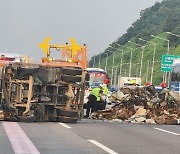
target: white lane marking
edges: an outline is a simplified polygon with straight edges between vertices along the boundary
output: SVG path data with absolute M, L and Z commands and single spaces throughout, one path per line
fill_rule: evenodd
M 63 123 L 58 123 L 61 125 L 69 129 L 71 129 L 71 127 Z
M 19 123 L 13 122 L 2 122 L 4 128 L 7 135 L 9 139 L 13 149 L 15 153 L 16 154 L 40 154 L 40 153 L 35 146 L 31 141 L 29 138 L 18 124 Z
M 36 152 L 29 152 L 19 151 L 15 151 L 15 154 L 40 154 Z
M 119 154 L 114 151 L 105 146 L 98 142 L 94 140 L 87 140 L 89 141 L 102 149 L 110 154 Z
M 169 131 L 163 129 L 157 128 L 153 128 L 167 133 L 168 133 L 179 136 L 180 134 Z

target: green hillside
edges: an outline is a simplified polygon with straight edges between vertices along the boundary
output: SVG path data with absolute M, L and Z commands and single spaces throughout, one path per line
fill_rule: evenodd
M 114 51 L 114 63 L 113 74 L 120 75 L 120 67 L 122 52 L 123 49 L 122 65 L 121 74 L 123 76 L 131 76 L 136 77 L 140 77 L 140 70 L 141 68 L 142 85 L 147 81 L 151 81 L 152 76 L 152 81 L 154 85 L 159 85 L 163 80 L 163 76 L 166 73 L 161 72 L 161 60 L 162 54 L 167 54 L 168 50 L 168 39 L 169 41 L 169 55 L 180 55 L 180 37 L 175 36 L 171 34 L 180 35 L 180 0 L 164 0 L 163 2 L 157 3 L 153 6 L 144 10 L 140 14 L 140 19 L 133 23 L 131 27 L 127 31 L 127 32 L 120 37 L 115 41 L 109 44 L 112 47 L 109 47 L 102 53 L 91 58 L 89 63 L 89 67 L 99 67 L 99 63 L 101 68 L 105 69 L 107 59 L 107 70 L 110 77 L 112 77 L 113 55 Z M 129 48 L 133 48 L 132 54 L 131 67 L 131 72 L 129 71 L 130 65 L 131 49 Z M 152 74 L 153 58 L 154 51 L 155 49 L 154 64 L 154 69 Z M 145 46 L 142 59 L 142 49 L 138 44 Z M 113 79 L 117 77 L 113 75 Z M 142 60 L 142 68 L 141 65 L 141 58 Z M 172 34 L 166 33 L 171 32 Z M 142 38 L 143 40 L 138 39 Z M 155 37 L 151 36 L 154 35 Z

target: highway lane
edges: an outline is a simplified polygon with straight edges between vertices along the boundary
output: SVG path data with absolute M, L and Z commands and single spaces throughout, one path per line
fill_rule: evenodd
M 40 153 L 45 154 L 54 154 L 58 153 L 67 154 L 83 154 L 87 153 L 98 154 L 114 153 L 125 154 L 145 154 L 157 154 L 161 153 L 166 154 L 172 153 L 175 154 L 179 154 L 180 148 L 180 129 L 179 125 L 156 125 L 138 124 L 134 124 L 122 122 L 123 123 L 104 121 L 86 119 L 84 119 L 76 124 L 67 124 L 65 125 L 57 123 L 18 123 L 18 124 L 36 147 Z M 14 153 L 12 146 L 6 134 L 5 129 L 0 121 L 0 153 L 5 154 L 9 154 Z M 169 131 L 169 132 L 161 131 L 163 130 Z M 176 133 L 174 134 L 168 132 Z
M 82 135 L 86 138 L 92 138 L 105 145 L 112 149 L 118 153 L 123 154 L 145 154 L 143 153 L 150 154 L 158 154 L 160 153 L 167 154 L 171 153 L 178 154 L 180 153 L 180 129 L 179 125 L 154 125 L 140 124 L 136 124 L 121 122 L 123 123 L 110 122 L 90 121 L 86 120 L 81 122 L 81 125 L 73 125 L 73 129 L 77 134 L 81 134 Z M 159 128 L 164 130 L 168 130 L 168 131 L 177 133 L 177 135 L 175 135 L 155 129 L 155 128 Z M 88 134 L 87 130 L 89 130 Z
M 63 154 L 88 154 L 90 153 L 95 154 L 97 153 L 104 154 L 103 150 L 95 146 L 91 143 L 73 132 L 73 131 L 66 128 L 57 123 L 18 123 L 18 124 L 24 131 L 36 147 L 40 153 L 45 154 L 58 154 L 62 153 Z M 14 153 L 5 131 L 3 130 L 2 122 L 0 123 L 1 133 L 0 152 L 0 154 L 2 150 L 2 154 L 7 153 L 9 154 Z M 6 152 L 7 150 L 8 148 L 8 152 Z M 6 145 L 5 147 L 3 146 Z
M 10 142 L 7 136 L 3 126 L 2 127 L 2 123 L 0 120 L 0 154 L 12 154 L 13 152 L 13 150 Z

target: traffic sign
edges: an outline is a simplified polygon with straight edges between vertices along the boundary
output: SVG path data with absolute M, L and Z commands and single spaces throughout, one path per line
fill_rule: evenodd
M 171 55 L 167 55 L 163 54 L 162 56 L 161 67 L 161 71 L 166 72 L 171 72 L 172 70 L 172 65 L 174 60 L 176 59 L 180 59 L 180 56 Z

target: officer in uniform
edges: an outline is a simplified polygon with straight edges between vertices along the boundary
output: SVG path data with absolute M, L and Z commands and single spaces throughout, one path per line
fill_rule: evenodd
M 97 87 L 93 89 L 92 90 L 90 93 L 90 95 L 88 97 L 88 101 L 85 108 L 87 109 L 86 112 L 85 118 L 88 118 L 89 117 L 90 109 L 92 114 L 92 112 L 97 112 L 98 110 L 98 104 L 101 100 L 102 95 L 103 91 L 102 89 L 103 87 L 102 83 L 101 85 L 100 83 L 99 87 Z

